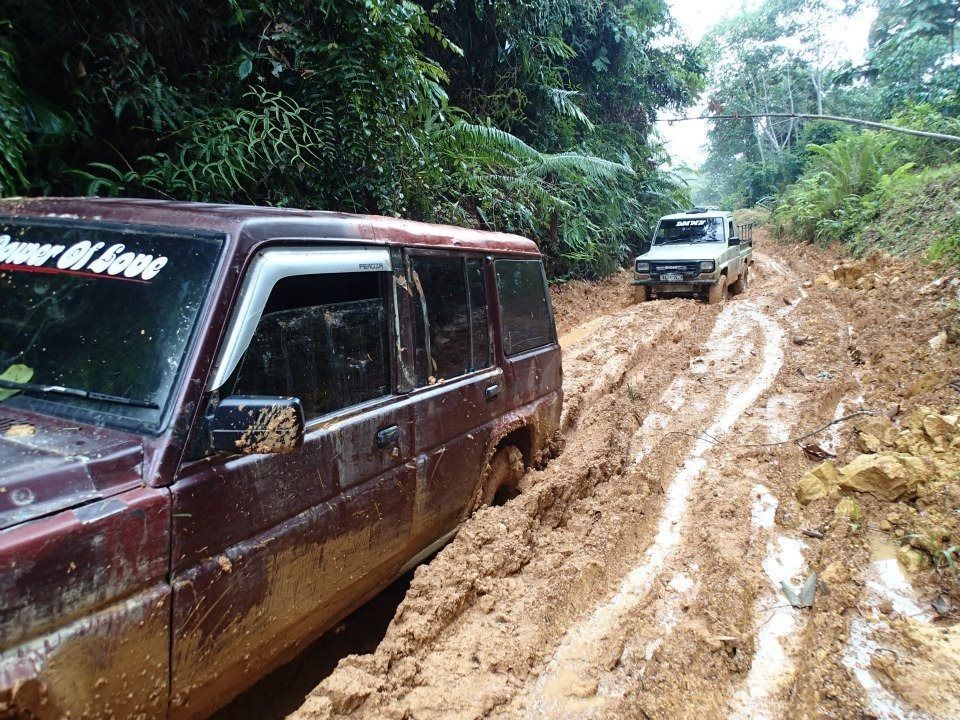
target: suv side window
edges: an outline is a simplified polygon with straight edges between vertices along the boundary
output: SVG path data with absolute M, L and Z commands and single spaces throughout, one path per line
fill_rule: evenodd
M 733 237 L 735 236 L 735 234 L 734 225 L 732 220 L 731 219 L 728 223 L 728 227 L 727 238 L 728 240 Z
M 419 309 L 415 310 L 415 330 L 417 385 L 422 386 L 437 383 L 490 365 L 489 326 L 484 284 L 482 260 L 453 256 L 415 255 L 410 258 L 411 277 Z
M 302 402 L 306 419 L 310 419 L 390 394 L 391 386 L 387 289 L 390 281 L 388 273 L 360 272 L 287 277 L 278 281 L 274 286 L 250 344 L 222 391 L 225 396 L 239 394 L 298 397 Z
M 555 341 L 555 331 L 551 316 L 545 275 L 541 261 L 535 260 L 496 260 L 495 267 L 500 306 L 504 353 L 509 356 L 547 345 Z
M 483 260 L 476 258 L 466 260 L 467 273 L 469 285 L 472 331 L 473 369 L 485 368 L 491 365 L 491 356 L 489 322 L 486 295 Z

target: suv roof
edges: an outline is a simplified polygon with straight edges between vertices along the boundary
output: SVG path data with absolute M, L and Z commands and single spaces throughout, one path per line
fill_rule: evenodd
M 725 219 L 732 219 L 732 213 L 728 211 L 714 210 L 702 210 L 694 209 L 693 211 L 671 214 L 662 216 L 660 220 L 674 220 L 692 218 L 717 217 Z
M 266 207 L 140 199 L 89 198 L 13 198 L 0 200 L 0 216 L 86 220 L 185 229 L 194 229 L 228 233 L 239 243 L 238 248 L 272 238 L 328 238 L 332 240 L 366 241 L 373 244 L 465 249 L 539 255 L 537 245 L 531 240 L 515 235 L 419 222 L 380 216 Z

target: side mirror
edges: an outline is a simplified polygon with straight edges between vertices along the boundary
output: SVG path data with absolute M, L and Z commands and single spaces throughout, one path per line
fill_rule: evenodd
M 211 447 L 216 451 L 231 454 L 254 454 L 283 453 L 295 450 L 302 444 L 305 425 L 303 409 L 299 399 L 290 397 L 246 396 L 237 395 L 223 399 L 208 412 L 207 423 Z
M 741 244 L 741 238 L 738 236 L 733 236 L 728 239 L 728 245 L 731 246 L 737 246 Z

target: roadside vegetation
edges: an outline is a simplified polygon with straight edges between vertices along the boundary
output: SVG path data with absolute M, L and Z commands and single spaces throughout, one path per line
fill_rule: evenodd
M 230 0 L 220 3 L 79 0 L 66 7 L 51 0 L 5 3 L 0 25 L 0 194 L 95 194 L 263 204 L 384 214 L 515 232 L 537 239 L 549 259 L 553 276 L 599 276 L 610 272 L 638 247 L 657 216 L 689 201 L 685 184 L 661 169 L 664 151 L 650 134 L 656 111 L 683 108 L 702 90 L 705 70 L 697 52 L 682 40 L 663 0 L 531 2 L 527 0 L 323 0 L 307 3 L 279 0 Z
M 848 131 L 829 144 L 808 146 L 809 158 L 799 179 L 781 193 L 772 212 L 773 227 L 779 234 L 819 243 L 843 242 L 859 255 L 878 249 L 901 254 L 927 253 L 930 259 L 945 258 L 960 263 L 960 163 L 960 145 L 955 148 L 942 142 L 937 148 L 925 147 L 914 138 L 874 132 L 853 133 Z M 960 132 L 960 119 L 952 119 L 953 132 Z
M 946 258 L 960 263 L 960 144 L 884 132 L 865 131 L 831 122 L 748 118 L 714 122 L 709 133 L 709 153 L 698 187 L 697 200 L 735 208 L 754 207 L 769 213 L 776 233 L 822 244 L 841 241 L 858 254 L 881 248 L 896 253 L 926 253 L 931 259 Z M 787 112 L 842 115 L 888 122 L 901 127 L 958 135 L 960 131 L 960 4 L 955 0 L 878 0 L 865 60 L 860 64 L 840 63 L 840 40 L 823 30 L 842 23 L 863 4 L 818 0 L 812 3 L 789 0 L 770 0 L 716 27 L 705 45 L 711 68 L 710 112 L 732 114 Z

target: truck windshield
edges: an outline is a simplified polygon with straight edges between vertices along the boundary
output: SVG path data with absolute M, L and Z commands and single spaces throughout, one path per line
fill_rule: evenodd
M 107 228 L 91 224 L 0 219 L 0 403 L 88 422 L 156 430 L 164 412 L 210 283 L 222 244 L 222 236 L 123 226 Z
M 660 221 L 656 232 L 655 245 L 660 245 L 686 243 L 706 243 L 723 242 L 723 219 L 718 217 L 703 218 L 665 219 Z

